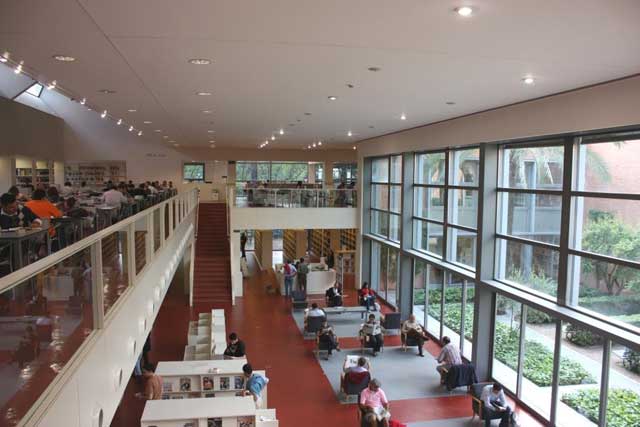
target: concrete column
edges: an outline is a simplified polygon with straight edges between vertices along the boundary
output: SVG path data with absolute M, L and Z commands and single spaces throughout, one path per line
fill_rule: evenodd
M 259 232 L 261 236 L 262 247 L 260 252 L 256 251 L 258 258 L 263 269 L 268 269 L 272 267 L 273 245 L 273 238 L 271 230 L 260 230 Z
M 308 164 L 308 183 L 311 184 L 315 184 L 316 180 L 316 164 L 312 163 Z
M 333 162 L 331 161 L 325 161 L 323 167 L 324 184 L 324 188 L 333 188 Z
M 232 300 L 235 304 L 235 297 L 243 297 L 243 277 L 240 263 L 241 259 L 240 242 L 240 230 L 233 230 L 230 236 L 230 265 L 231 271 L 232 293 Z
M 308 242 L 307 239 L 307 235 L 306 230 L 296 230 L 295 235 L 296 243 L 295 241 L 296 253 L 296 258 L 298 259 L 303 257 L 306 255 Z

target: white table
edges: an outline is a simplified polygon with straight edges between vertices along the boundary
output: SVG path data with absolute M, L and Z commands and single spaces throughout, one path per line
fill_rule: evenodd
M 313 272 L 312 267 L 322 265 L 318 263 L 309 264 L 310 271 L 307 275 L 307 294 L 319 294 L 324 295 L 326 291 L 329 287 L 333 286 L 336 280 L 336 272 L 334 269 L 314 271 Z M 280 287 L 281 296 L 285 294 L 284 281 L 284 275 L 282 271 L 282 265 L 277 263 L 275 270 L 277 280 Z M 297 278 L 295 276 L 293 283 L 293 289 L 298 289 Z

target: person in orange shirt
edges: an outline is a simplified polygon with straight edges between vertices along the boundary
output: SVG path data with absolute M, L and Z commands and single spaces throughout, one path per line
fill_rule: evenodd
M 44 190 L 36 189 L 32 195 L 32 200 L 26 203 L 25 206 L 29 208 L 33 213 L 41 219 L 54 218 L 59 218 L 63 216 L 62 212 L 58 208 L 45 198 L 46 194 Z M 54 227 L 52 225 L 49 229 L 50 237 L 55 235 Z

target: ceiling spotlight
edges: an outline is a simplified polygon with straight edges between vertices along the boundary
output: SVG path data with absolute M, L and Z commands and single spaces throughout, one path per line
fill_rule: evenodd
M 209 130 L 206 132 L 211 133 L 215 133 L 215 131 L 213 130 Z
M 406 116 L 403 112 L 400 117 L 400 119 L 404 121 L 405 119 L 406 121 Z
M 14 71 L 15 74 L 20 74 L 22 71 L 23 65 L 23 61 L 21 61 L 16 67 Z
M 163 131 L 160 129 L 155 129 L 154 132 L 159 133 Z
M 320 140 L 318 143 L 318 146 L 322 146 L 322 142 Z
M 217 141 L 213 140 L 209 140 L 209 143 L 213 144 L 214 143 Z
M 473 12 L 473 10 L 471 7 L 467 6 L 464 6 L 460 7 L 455 9 L 455 10 L 460 16 L 467 17 L 471 16 Z
M 127 111 L 131 113 L 137 112 L 137 110 L 135 109 L 128 109 Z
M 213 112 L 210 110 L 203 110 L 202 113 L 206 114 L 210 114 Z
M 150 124 L 153 122 L 151 121 L 146 120 L 148 121 L 143 121 L 144 124 Z
M 72 62 L 76 60 L 76 58 L 71 56 L 65 55 L 57 54 L 52 56 L 53 58 L 54 59 L 61 62 Z
M 57 83 L 55 79 L 54 81 L 51 82 L 47 87 L 48 90 L 52 90 L 56 87 Z
M 276 139 L 275 136 L 272 135 L 271 138 L 272 142 L 273 141 Z
M 212 94 L 209 92 L 197 92 L 196 94 L 199 96 L 209 96 Z
M 120 125 L 124 122 L 122 121 L 124 120 L 120 119 L 117 121 L 117 125 Z
M 142 136 L 143 132 L 141 131 L 139 131 L 138 134 L 138 136 Z
M 102 119 L 106 118 L 107 114 L 107 110 L 104 110 L 102 114 L 101 113 L 101 118 L 104 118 Z
M 0 55 L 0 63 L 6 63 L 8 60 L 8 53 L 5 52 L 1 57 Z
M 316 147 L 316 143 L 313 143 L 312 146 L 314 149 Z
M 269 141 L 266 141 L 265 144 L 265 146 L 269 144 Z
M 207 65 L 211 64 L 211 60 L 203 58 L 194 58 L 187 61 L 191 64 L 196 65 Z
M 99 93 L 106 94 L 114 94 L 117 92 L 114 90 L 106 89 L 103 89 L 99 90 Z
M 367 67 L 368 71 L 374 72 L 378 72 L 382 70 L 380 69 L 382 68 L 373 66 L 371 67 Z
M 131 127 L 130 125 L 129 130 L 131 133 L 134 129 L 134 127 L 132 126 Z
M 307 148 L 310 149 L 311 149 L 311 145 L 308 145 Z
M 85 105 L 86 103 L 86 98 L 82 98 L 82 100 L 80 102 L 81 105 Z
M 279 133 L 280 135 L 284 135 L 284 130 L 282 129 L 280 129 Z
M 347 135 L 348 137 L 352 137 L 352 135 L 353 135 L 351 131 L 348 131 Z
M 535 83 L 535 82 L 534 78 L 530 76 L 527 76 L 522 79 L 522 80 L 524 84 L 529 85 L 534 85 Z
M 353 150 L 356 150 L 356 146 L 353 146 Z
M 329 96 L 328 99 L 333 101 L 337 100 L 337 97 L 335 96 Z

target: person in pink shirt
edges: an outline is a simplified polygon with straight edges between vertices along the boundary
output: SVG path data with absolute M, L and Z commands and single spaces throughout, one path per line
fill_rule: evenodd
M 381 388 L 381 384 L 379 380 L 375 379 L 371 379 L 367 388 L 362 391 L 360 395 L 359 406 L 363 414 L 363 417 L 367 425 L 373 427 L 388 427 L 390 417 L 388 400 L 384 392 Z

